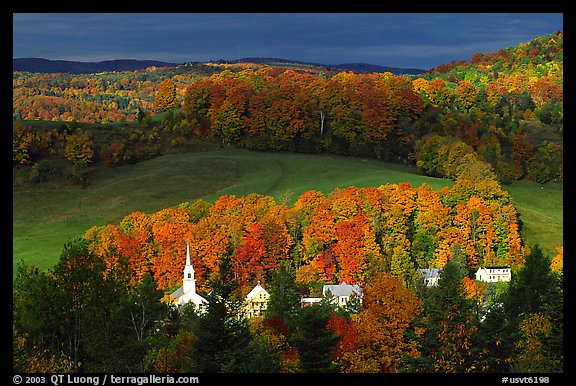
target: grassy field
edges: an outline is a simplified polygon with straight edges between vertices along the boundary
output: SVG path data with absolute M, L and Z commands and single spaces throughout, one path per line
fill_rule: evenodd
M 72 186 L 63 187 L 61 183 L 46 183 L 34 186 L 26 182 L 26 170 L 15 170 L 13 178 L 13 251 L 14 273 L 20 260 L 43 269 L 51 268 L 57 261 L 65 242 L 93 226 L 119 222 L 125 215 L 137 210 L 147 213 L 201 198 L 212 203 L 223 194 L 245 195 L 256 192 L 293 203 L 305 190 L 316 189 L 327 194 L 336 188 L 354 185 L 358 187 L 378 186 L 389 183 L 409 182 L 414 187 L 426 182 L 434 189 L 452 185 L 452 181 L 419 175 L 416 169 L 409 166 L 338 156 L 250 152 L 245 150 L 226 150 L 166 155 L 136 164 L 98 170 L 90 177 L 91 183 L 88 187 Z M 561 185 L 549 184 L 545 185 L 523 182 L 505 187 L 511 194 L 524 220 L 524 235 L 532 242 L 539 242 L 546 253 L 552 253 L 554 246 L 562 245 L 562 222 L 563 206 Z
M 504 186 L 504 189 L 508 191 L 519 214 L 519 218 L 523 223 L 522 236 L 531 244 L 539 244 L 544 253 L 552 257 L 557 254 L 556 247 L 563 245 L 563 185 L 556 183 L 539 184 L 527 181 L 520 181 L 508 186 Z

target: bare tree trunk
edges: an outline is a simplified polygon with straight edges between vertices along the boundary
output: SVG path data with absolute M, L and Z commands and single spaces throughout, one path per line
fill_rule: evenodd
M 323 136 L 324 126 L 325 113 L 322 111 L 320 111 L 321 125 L 320 131 L 320 135 Z

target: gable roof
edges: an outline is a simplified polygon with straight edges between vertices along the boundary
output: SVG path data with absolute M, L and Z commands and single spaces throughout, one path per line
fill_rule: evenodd
M 181 286 L 173 292 L 171 294 L 172 297 L 179 298 L 182 296 L 183 292 L 183 287 Z
M 510 266 L 486 266 L 482 267 L 478 267 L 480 268 L 477 270 L 486 269 L 500 269 L 498 270 L 506 269 L 510 269 Z
M 323 285 L 323 294 L 326 294 L 327 291 L 330 291 L 333 295 L 337 297 L 344 296 L 352 296 L 350 295 L 362 296 L 362 290 L 360 286 L 356 284 L 352 285 L 345 283 L 347 282 L 343 282 L 338 285 Z
M 442 273 L 442 268 L 425 268 L 423 269 L 418 269 L 418 272 L 426 279 L 430 279 L 439 278 L 441 271 Z
M 268 295 L 270 294 L 261 286 L 259 282 L 258 283 L 251 291 L 250 291 L 246 297 L 246 301 L 249 301 L 257 295 L 262 291 L 263 291 Z

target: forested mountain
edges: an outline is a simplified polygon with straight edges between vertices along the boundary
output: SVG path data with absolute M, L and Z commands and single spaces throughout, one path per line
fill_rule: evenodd
M 179 64 L 148 60 L 121 59 L 96 62 L 86 62 L 62 60 L 52 60 L 40 58 L 15 58 L 13 61 L 13 71 L 44 73 L 66 73 L 83 74 L 118 71 L 133 71 L 143 69 L 154 66 L 157 67 L 173 67 Z
M 15 58 L 13 61 L 13 72 L 20 72 L 51 73 L 62 73 L 85 74 L 116 71 L 116 72 L 140 70 L 149 67 L 176 67 L 184 63 L 172 63 L 148 60 L 121 59 L 96 62 L 88 62 L 61 60 L 52 60 L 40 58 Z M 363 63 L 339 64 L 331 65 L 276 58 L 259 58 L 252 57 L 248 58 L 244 58 L 234 61 L 216 61 L 216 63 L 254 63 L 280 66 L 293 65 L 323 67 L 335 70 L 347 70 L 364 73 L 379 72 L 379 73 L 390 72 L 396 75 L 405 74 L 419 74 L 427 71 L 423 69 L 390 67 Z

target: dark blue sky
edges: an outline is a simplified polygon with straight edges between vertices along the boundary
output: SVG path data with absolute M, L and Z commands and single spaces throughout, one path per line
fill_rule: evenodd
M 458 59 L 468 60 L 475 52 L 492 52 L 530 40 L 537 36 L 563 30 L 563 13 L 179 13 L 39 13 L 13 13 L 13 58 L 34 57 L 65 60 L 96 61 L 115 59 L 146 59 L 180 63 L 193 61 L 228 60 L 246 57 L 273 57 L 328 64 L 335 64 L 359 62 L 397 67 L 429 68 Z

